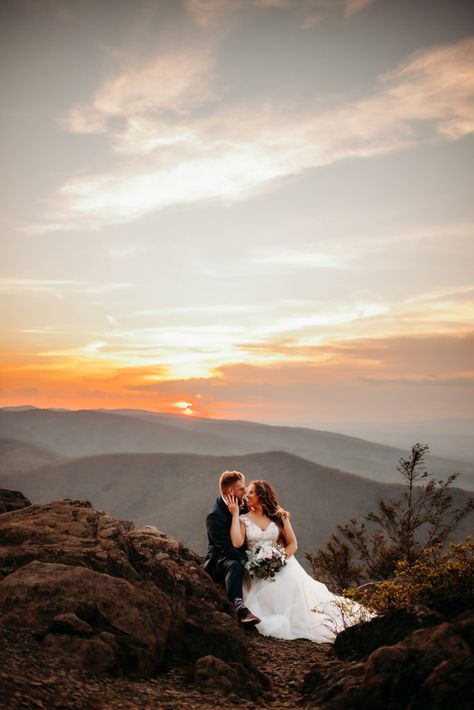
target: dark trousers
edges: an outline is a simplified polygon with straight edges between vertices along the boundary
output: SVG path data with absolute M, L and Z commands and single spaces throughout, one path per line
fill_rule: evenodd
M 233 602 L 237 598 L 242 599 L 243 597 L 242 586 L 244 571 L 243 565 L 239 562 L 232 559 L 222 561 L 219 565 L 219 571 L 223 578 L 229 599 Z

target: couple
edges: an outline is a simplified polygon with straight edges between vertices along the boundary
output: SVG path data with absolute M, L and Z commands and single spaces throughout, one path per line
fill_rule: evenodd
M 244 475 L 237 471 L 224 471 L 219 478 L 220 494 L 206 519 L 209 547 L 204 567 L 215 581 L 223 581 L 230 599 L 234 604 L 240 624 L 247 628 L 256 625 L 261 634 L 283 639 L 305 638 L 320 643 L 333 641 L 337 633 L 347 626 L 369 618 L 371 614 L 357 603 L 331 593 L 326 586 L 310 577 L 294 557 L 298 544 L 287 513 L 278 504 L 276 495 L 269 482 L 261 480 L 252 481 L 247 489 L 247 501 Z M 273 581 L 248 576 L 244 566 L 247 561 L 246 550 L 258 543 L 279 544 L 286 549 L 287 563 L 277 572 Z

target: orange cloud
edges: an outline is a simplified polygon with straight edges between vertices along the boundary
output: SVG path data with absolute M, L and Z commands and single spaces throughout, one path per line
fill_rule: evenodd
M 56 362 L 54 368 L 46 369 L 26 363 L 4 365 L 2 382 L 8 383 L 0 394 L 2 405 L 29 403 L 41 406 L 61 406 L 73 408 L 102 407 L 135 407 L 167 412 L 181 411 L 185 415 L 257 419 L 293 423 L 335 419 L 379 418 L 383 420 L 433 416 L 469 416 L 472 412 L 474 333 L 464 335 L 440 336 L 409 336 L 386 339 L 369 339 L 315 347 L 306 353 L 306 361 L 298 363 L 284 362 L 263 366 L 244 364 L 224 365 L 215 370 L 211 377 L 170 380 L 160 368 L 121 368 L 116 365 L 105 371 L 100 363 L 79 369 L 67 361 Z

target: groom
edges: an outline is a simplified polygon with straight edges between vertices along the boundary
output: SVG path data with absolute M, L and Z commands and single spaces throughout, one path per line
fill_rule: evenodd
M 216 500 L 206 519 L 206 523 L 209 546 L 204 568 L 216 582 L 224 581 L 228 596 L 234 604 L 239 621 L 244 627 L 250 627 L 260 622 L 259 618 L 252 614 L 244 604 L 243 599 L 242 586 L 244 570 L 243 564 L 247 559 L 243 548 L 235 548 L 232 544 L 230 536 L 232 517 L 224 498 L 228 495 L 234 495 L 242 508 L 245 491 L 245 478 L 243 474 L 237 471 L 225 471 L 220 476 L 219 485 L 221 494 Z

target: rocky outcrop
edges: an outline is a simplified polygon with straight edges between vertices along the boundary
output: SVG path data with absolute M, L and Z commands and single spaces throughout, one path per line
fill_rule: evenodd
M 340 633 L 333 648 L 303 640 L 285 641 L 260 636 L 256 631 L 246 636 L 239 628 L 226 594 L 203 572 L 201 559 L 177 540 L 151 527 L 135 530 L 132 524 L 93 509 L 86 500 L 66 500 L 45 505 L 29 505 L 0 515 L 0 694 L 4 708 L 33 707 L 64 708 L 93 707 L 100 696 L 103 708 L 212 707 L 269 704 L 279 708 L 320 707 L 329 710 L 373 710 L 386 706 L 394 710 L 442 709 L 463 710 L 474 706 L 473 685 L 474 612 L 468 611 L 461 615 L 444 614 L 422 606 L 382 616 Z M 262 670 L 274 680 L 272 694 L 270 684 Z
M 433 628 L 422 629 L 413 633 L 403 641 L 393 646 L 379 648 L 369 657 L 360 691 L 361 706 L 369 708 L 378 707 L 385 704 L 393 707 L 422 708 L 431 709 L 473 707 L 474 701 L 474 657 L 473 653 L 474 641 L 474 614 L 468 618 L 453 623 L 445 622 Z
M 389 707 L 393 710 L 443 710 L 448 707 L 452 710 L 466 710 L 474 706 L 474 614 L 472 610 L 451 621 L 442 621 L 434 614 L 424 613 L 419 615 L 414 611 L 406 613 L 405 638 L 394 644 L 394 629 L 399 613 L 381 617 L 373 635 L 379 646 L 364 661 L 346 662 L 333 658 L 325 659 L 314 665 L 306 676 L 303 687 L 308 707 L 323 707 L 329 710 L 377 710 L 382 707 Z M 356 641 L 354 656 L 361 651 L 360 639 L 354 631 L 352 638 Z M 383 623 L 387 631 L 387 645 L 380 645 Z M 372 622 L 365 625 L 365 643 L 368 643 Z M 409 631 L 409 624 L 426 624 L 425 628 Z M 350 636 L 346 636 L 343 652 L 347 655 Z
M 0 514 L 10 511 L 21 509 L 31 505 L 31 503 L 21 492 L 13 490 L 4 489 L 0 489 Z
M 443 619 L 439 613 L 423 605 L 417 605 L 407 609 L 399 609 L 385 615 L 374 618 L 366 623 L 349 627 L 338 634 L 334 643 L 334 651 L 339 659 L 351 659 L 365 657 L 381 646 L 392 645 L 400 641 L 413 631 L 429 626 L 439 624 Z
M 0 515 L 0 624 L 7 628 L 24 628 L 32 631 L 43 649 L 63 659 L 65 665 L 93 672 L 132 677 L 146 677 L 171 667 L 191 665 L 203 657 L 213 657 L 238 673 L 248 676 L 249 682 L 241 686 L 241 695 L 252 697 L 269 684 L 248 660 L 244 633 L 238 628 L 233 610 L 225 594 L 204 572 L 201 559 L 178 541 L 153 528 L 134 530 L 132 524 L 93 509 L 88 501 L 65 500 L 44 505 L 34 505 Z M 196 678 L 202 683 L 204 662 L 196 665 Z

